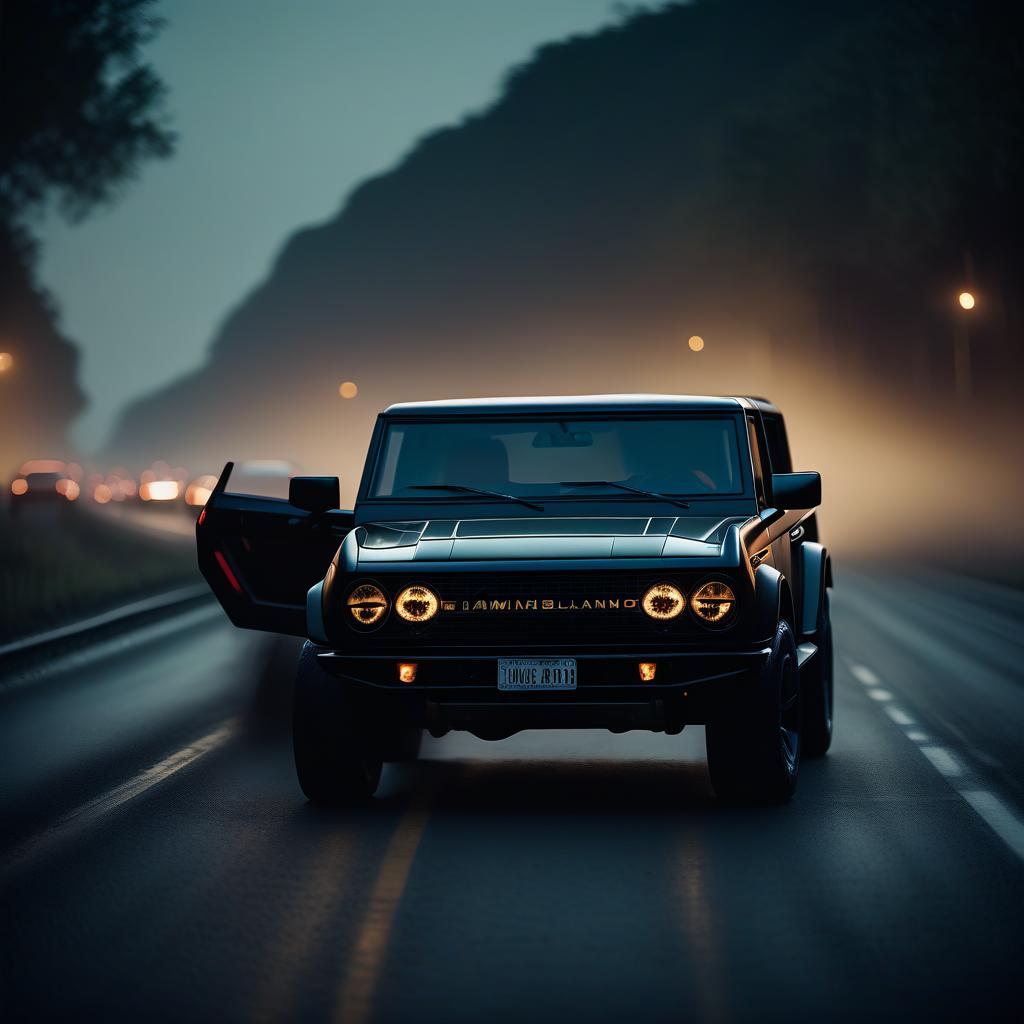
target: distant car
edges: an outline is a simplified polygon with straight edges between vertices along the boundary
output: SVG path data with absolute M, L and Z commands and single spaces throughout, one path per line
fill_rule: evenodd
M 711 782 L 721 798 L 776 803 L 793 794 L 802 755 L 824 755 L 832 737 L 831 561 L 817 534 L 820 475 L 794 472 L 781 413 L 764 399 L 662 396 L 602 396 L 437 402 L 391 406 L 377 420 L 354 511 L 340 511 L 337 477 L 296 477 L 286 501 L 236 494 L 229 462 L 196 526 L 200 567 L 235 625 L 306 637 L 294 692 L 294 753 L 300 785 L 310 800 L 344 804 L 366 799 L 376 790 L 383 762 L 416 757 L 423 728 L 438 736 L 456 728 L 493 740 L 530 728 L 643 729 L 677 734 L 688 723 L 705 724 Z
M 80 493 L 80 486 L 75 477 L 81 472 L 58 460 L 32 460 L 23 464 L 18 475 L 10 483 L 11 506 L 15 509 L 28 502 L 52 502 L 56 504 L 64 504 L 77 500 Z
M 177 503 L 182 499 L 184 490 L 182 483 L 178 479 L 164 478 L 159 478 L 143 480 L 138 487 L 138 496 L 140 501 L 160 504 Z
M 208 500 L 217 482 L 217 476 L 212 474 L 202 474 L 191 481 L 185 491 L 185 500 L 187 505 L 196 509 L 202 508 Z

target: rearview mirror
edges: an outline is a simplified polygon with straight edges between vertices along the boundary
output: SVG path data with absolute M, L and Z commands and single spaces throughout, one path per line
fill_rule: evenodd
M 593 438 L 590 431 L 578 431 L 572 432 L 564 429 L 559 431 L 538 432 L 532 443 L 533 448 L 550 448 L 589 447 L 593 445 Z
M 338 508 L 340 504 L 340 485 L 338 477 L 329 477 L 302 476 L 290 478 L 289 486 L 289 503 L 297 508 L 316 513 Z
M 772 493 L 775 506 L 784 510 L 798 510 L 814 508 L 821 504 L 821 481 L 820 474 L 816 472 L 795 472 L 797 473 L 772 474 Z

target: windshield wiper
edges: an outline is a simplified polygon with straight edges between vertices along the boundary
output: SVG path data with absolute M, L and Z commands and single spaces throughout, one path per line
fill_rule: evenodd
M 664 501 L 685 509 L 690 508 L 690 503 L 657 492 L 636 488 L 626 484 L 612 481 L 560 481 L 560 486 L 575 487 L 591 487 L 604 486 L 616 488 L 629 492 Z
M 414 490 L 444 490 L 478 494 L 499 498 L 518 503 L 538 511 L 545 511 L 543 506 L 529 501 L 518 496 L 470 486 L 451 484 L 438 484 L 436 485 L 407 485 L 405 489 Z

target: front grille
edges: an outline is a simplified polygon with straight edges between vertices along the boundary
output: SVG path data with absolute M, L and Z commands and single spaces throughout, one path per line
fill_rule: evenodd
M 414 629 L 392 611 L 381 629 L 361 635 L 367 647 L 387 646 L 399 639 L 437 646 L 477 647 L 494 645 L 597 644 L 631 642 L 684 641 L 706 633 L 686 612 L 668 625 L 655 622 L 644 613 L 640 603 L 645 591 L 656 582 L 673 582 L 689 596 L 698 580 L 671 574 L 602 573 L 588 574 L 454 574 L 411 576 L 392 586 L 387 579 L 378 580 L 392 599 L 409 582 L 429 586 L 440 598 L 443 608 L 432 622 Z

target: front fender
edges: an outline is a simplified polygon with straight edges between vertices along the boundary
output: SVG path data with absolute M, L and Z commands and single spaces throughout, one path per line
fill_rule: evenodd
M 793 600 L 787 580 L 772 566 L 763 563 L 756 568 L 754 575 L 755 595 L 757 610 L 758 638 L 769 638 L 773 636 L 780 618 L 785 618 L 791 623 L 795 622 Z
M 801 546 L 803 593 L 801 597 L 801 610 L 800 633 L 802 639 L 809 639 L 816 633 L 822 604 L 826 589 L 832 586 L 832 573 L 830 557 L 823 545 L 811 542 L 804 542 Z

